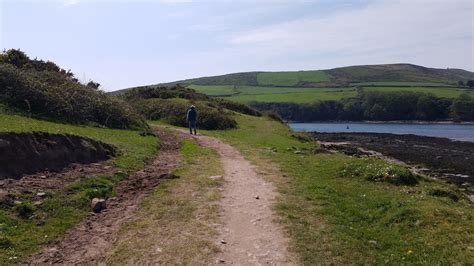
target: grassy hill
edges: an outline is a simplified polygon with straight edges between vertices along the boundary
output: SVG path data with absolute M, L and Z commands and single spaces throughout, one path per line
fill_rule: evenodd
M 459 69 L 437 69 L 408 64 L 389 64 L 387 65 L 372 65 L 343 67 L 326 70 L 270 72 L 247 72 L 183 80 L 159 85 L 169 85 L 180 84 L 214 97 L 225 97 L 230 100 L 244 103 L 257 102 L 278 102 L 311 103 L 323 100 L 339 100 L 346 97 L 352 97 L 356 95 L 356 87 L 362 87 L 370 91 L 403 91 L 428 92 L 440 97 L 455 98 L 464 92 L 473 93 L 466 88 L 457 86 L 459 81 L 474 80 L 474 73 Z M 122 94 L 129 89 L 114 92 L 111 94 Z M 151 85 L 146 87 L 154 87 L 158 85 Z
M 29 116 L 61 122 L 94 125 L 111 128 L 132 129 L 140 129 L 145 130 L 149 129 L 144 120 L 125 103 L 104 93 L 98 89 L 99 84 L 91 81 L 86 85 L 79 82 L 72 72 L 62 69 L 53 62 L 29 58 L 26 54 L 19 50 L 12 49 L 0 54 L 0 103 L 8 106 Z

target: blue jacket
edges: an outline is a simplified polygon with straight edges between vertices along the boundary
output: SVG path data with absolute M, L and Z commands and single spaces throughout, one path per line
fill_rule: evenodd
M 187 114 L 186 120 L 189 122 L 193 122 L 197 121 L 197 110 L 194 108 L 190 108 L 187 113 Z

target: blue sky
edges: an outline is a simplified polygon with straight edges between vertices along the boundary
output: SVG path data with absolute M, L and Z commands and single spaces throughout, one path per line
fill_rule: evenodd
M 355 0 L 351 1 L 329 0 L 302 1 L 296 0 L 236 0 L 232 1 L 164 0 L 113 1 L 107 0 L 49 0 L 44 1 L 0 0 L 0 48 L 20 48 L 32 57 L 54 61 L 62 67 L 73 71 L 79 79 L 85 81 L 92 79 L 102 84 L 104 90 L 110 91 L 129 87 L 203 76 L 258 70 L 266 71 L 324 69 L 350 65 L 406 62 L 440 68 L 462 68 L 474 72 L 474 0 Z

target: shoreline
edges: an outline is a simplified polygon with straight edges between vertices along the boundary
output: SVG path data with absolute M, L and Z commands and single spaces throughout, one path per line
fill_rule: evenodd
M 422 173 L 432 177 L 444 179 L 451 183 L 455 184 L 468 195 L 474 195 L 474 142 L 466 141 L 458 141 L 447 138 L 414 135 L 408 134 L 403 135 L 388 133 L 333 133 L 311 132 L 312 137 L 330 149 L 337 150 L 350 155 L 361 156 L 357 151 L 361 149 L 365 150 L 378 152 L 384 156 L 395 159 L 413 167 L 421 168 Z
M 448 120 L 444 121 L 435 121 L 413 120 L 406 120 L 384 121 L 374 121 L 370 120 L 358 121 L 344 121 L 337 120 L 333 121 L 313 121 L 309 122 L 293 121 L 285 121 L 286 124 L 403 124 L 424 125 L 422 124 L 431 125 L 474 125 L 474 121 L 465 121 L 457 122 Z

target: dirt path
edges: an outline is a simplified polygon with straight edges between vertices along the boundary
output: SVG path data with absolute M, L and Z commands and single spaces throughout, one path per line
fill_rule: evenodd
M 213 149 L 219 154 L 224 171 L 224 184 L 222 194 L 220 219 L 222 224 L 218 225 L 219 237 L 214 240 L 221 249 L 214 260 L 215 264 L 256 265 L 293 265 L 295 260 L 289 255 L 287 250 L 288 244 L 280 226 L 273 221 L 275 217 L 272 210 L 272 205 L 277 195 L 276 189 L 272 183 L 266 181 L 256 173 L 254 167 L 234 148 L 214 138 L 205 136 L 191 137 L 201 146 Z M 147 165 L 144 170 L 136 173 L 120 183 L 117 189 L 117 197 L 107 200 L 108 208 L 100 214 L 92 215 L 87 218 L 77 226 L 68 231 L 62 239 L 45 247 L 41 253 L 31 258 L 28 264 L 93 264 L 102 263 L 119 238 L 118 233 L 122 225 L 133 219 L 141 202 L 148 193 L 154 190 L 160 181 L 159 176 L 169 172 L 177 167 L 181 159 L 179 155 L 180 142 L 189 135 L 180 131 L 173 133 L 157 130 L 162 144 L 160 153 L 151 164 Z
M 293 265 L 294 261 L 287 252 L 288 242 L 284 236 L 280 227 L 274 221 L 275 216 L 272 211 L 272 204 L 277 195 L 276 189 L 273 184 L 266 181 L 257 174 L 253 166 L 234 148 L 214 138 L 203 136 L 193 137 L 200 145 L 216 150 L 220 156 L 225 173 L 224 177 L 223 198 L 221 202 L 222 211 L 221 216 L 223 224 L 221 229 L 219 243 L 221 251 L 215 261 L 219 263 L 242 265 Z
M 159 184 L 161 175 L 168 173 L 177 167 L 180 161 L 179 151 L 181 138 L 177 134 L 167 133 L 160 130 L 156 132 L 159 136 L 161 143 L 161 148 L 158 155 L 145 169 L 130 176 L 125 180 L 121 182 L 117 188 L 117 197 L 107 200 L 107 209 L 99 214 L 91 215 L 78 225 L 67 232 L 63 239 L 49 245 L 45 247 L 41 253 L 31 258 L 28 264 L 64 264 L 68 265 L 75 264 L 93 264 L 101 261 L 103 256 L 111 247 L 117 237 L 117 233 L 121 226 L 133 217 L 135 211 L 144 197 L 150 192 Z

